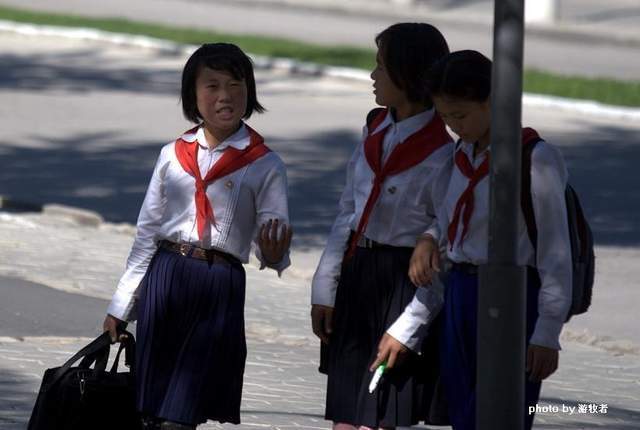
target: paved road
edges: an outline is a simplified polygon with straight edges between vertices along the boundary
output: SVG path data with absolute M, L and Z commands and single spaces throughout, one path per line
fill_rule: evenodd
M 468 2 L 466 7 L 433 8 L 423 11 L 398 7 L 392 8 L 382 1 L 366 2 L 361 0 L 346 2 L 307 0 L 300 2 L 286 2 L 311 6 L 321 4 L 317 8 L 295 7 L 275 7 L 283 1 L 261 0 L 233 2 L 228 1 L 176 0 L 111 0 L 107 2 L 87 2 L 83 0 L 0 0 L 0 4 L 17 6 L 24 8 L 99 17 L 116 16 L 143 21 L 241 34 L 246 33 L 285 37 L 323 44 L 348 44 L 373 48 L 375 35 L 387 26 L 399 20 L 424 20 L 433 22 L 441 28 L 453 49 L 476 49 L 490 55 L 492 51 L 492 33 L 489 25 L 493 18 L 492 1 Z M 640 42 L 640 7 L 632 0 L 617 0 L 608 3 L 606 8 L 590 0 L 585 8 L 578 0 L 566 1 L 565 14 L 583 26 L 579 35 L 566 36 L 563 25 L 554 26 L 553 33 L 542 35 L 535 33 L 529 34 L 525 46 L 525 63 L 528 67 L 575 75 L 615 77 L 621 79 L 640 79 L 640 44 L 625 46 L 584 39 L 596 31 L 617 33 L 620 29 L 628 29 Z M 334 4 L 337 9 L 324 11 L 321 6 L 326 3 Z M 354 11 L 364 11 L 364 17 Z
M 100 330 L 103 314 L 109 302 L 84 295 L 68 293 L 28 281 L 0 276 L 0 294 L 2 298 L 0 305 L 0 336 L 22 337 L 37 336 L 81 337 Z
M 176 85 L 184 58 L 157 54 L 150 50 L 116 48 L 108 45 L 2 34 L 0 38 L 0 97 L 8 102 L 0 105 L 1 194 L 44 202 L 63 202 L 99 211 L 110 221 L 131 221 L 135 216 L 159 146 L 189 126 L 180 117 Z M 243 428 L 328 427 L 321 418 L 324 393 L 323 378 L 317 374 L 317 344 L 310 331 L 308 313 L 309 279 L 318 258 L 318 248 L 333 216 L 347 158 L 357 139 L 362 118 L 371 105 L 370 84 L 300 76 L 286 76 L 270 70 L 257 73 L 260 96 L 270 112 L 250 122 L 263 132 L 290 167 L 292 211 L 298 233 L 291 270 L 282 279 L 248 266 L 247 324 L 249 355 L 243 410 Z M 553 142 L 559 143 L 588 206 L 601 239 L 597 295 L 592 313 L 575 321 L 575 330 L 606 328 L 614 341 L 594 339 L 609 352 L 565 339 L 560 372 L 544 387 L 545 404 L 607 403 L 609 410 L 604 415 L 540 413 L 538 428 L 637 428 L 640 412 L 640 367 L 637 354 L 620 354 L 624 345 L 617 343 L 639 301 L 634 279 L 640 277 L 635 264 L 640 233 L 634 219 L 638 203 L 637 191 L 624 180 L 634 176 L 634 161 L 639 158 L 637 126 L 539 109 L 525 109 L 526 122 L 544 131 Z M 121 273 L 132 238 L 131 226 L 107 223 L 96 226 L 79 225 L 64 216 L 0 214 L 0 276 L 25 280 L 71 293 L 108 300 Z M 48 332 L 47 338 L 28 336 L 19 342 L 15 326 L 0 341 L 0 428 L 23 429 L 43 369 L 61 363 L 96 333 L 98 316 L 77 314 L 84 340 Z M 25 285 L 22 294 L 13 296 L 15 308 L 30 308 L 34 298 Z M 69 323 L 66 319 L 51 320 L 51 329 Z M 616 174 L 597 175 L 605 164 Z M 625 204 L 615 205 L 616 193 L 624 197 Z M 606 324 L 588 326 L 589 318 Z

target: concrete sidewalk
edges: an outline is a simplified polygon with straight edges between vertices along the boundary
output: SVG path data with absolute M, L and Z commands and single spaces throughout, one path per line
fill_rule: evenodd
M 308 314 L 309 281 L 307 276 L 287 272 L 281 279 L 268 271 L 258 271 L 255 265 L 248 265 L 246 315 L 248 346 L 249 350 L 242 407 L 243 424 L 237 427 L 208 423 L 203 429 L 218 428 L 330 428 L 323 417 L 325 379 L 318 372 L 318 343 L 311 332 Z M 56 289 L 106 299 L 110 297 L 121 271 L 133 237 L 131 228 L 107 223 L 89 225 L 78 223 L 72 211 L 65 214 L 20 214 L 0 213 L 0 275 L 37 282 Z M 544 429 L 577 428 L 637 429 L 640 424 L 640 364 L 638 355 L 613 353 L 564 339 L 560 370 L 545 383 L 535 428 Z M 57 333 L 37 337 L 13 335 L 7 327 L 0 330 L 0 429 L 22 429 L 29 417 L 44 369 L 60 365 L 99 332 L 95 329 L 104 315 L 96 311 L 95 320 L 86 322 L 84 337 L 62 337 Z M 318 253 L 293 253 L 293 265 L 315 265 Z M 579 411 L 580 405 L 597 405 L 597 412 Z M 8 281 L 0 277 L 0 292 L 4 297 Z M 40 316 L 43 321 L 55 318 L 44 310 Z M 575 408 L 573 415 L 563 411 L 562 406 Z M 25 284 L 24 288 L 36 288 Z
M 493 2 L 486 0 L 462 1 L 425 1 L 413 6 L 382 0 L 178 0 L 111 0 L 107 2 L 87 2 L 83 0 L 0 0 L 0 4 L 25 9 L 97 17 L 118 17 L 145 22 L 238 34 L 251 34 L 286 38 L 321 44 L 339 44 L 374 48 L 374 36 L 388 25 L 400 21 L 426 21 L 437 25 L 444 33 L 452 50 L 465 49 L 476 49 L 488 55 L 492 53 Z M 552 25 L 528 24 L 525 45 L 525 66 L 561 74 L 634 80 L 640 80 L 640 7 L 635 0 L 613 0 L 605 3 L 592 0 L 562 0 L 562 22 Z

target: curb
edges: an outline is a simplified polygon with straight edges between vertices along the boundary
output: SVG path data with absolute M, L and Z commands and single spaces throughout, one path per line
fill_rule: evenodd
M 99 227 L 104 223 L 103 217 L 97 212 L 85 209 L 59 204 L 41 204 L 23 201 L 0 195 L 0 211 L 24 213 L 24 212 L 39 213 L 44 216 L 61 217 L 69 220 L 80 226 Z
M 104 221 L 103 217 L 97 212 L 85 209 L 57 204 L 47 204 L 43 206 L 42 214 L 46 216 L 61 217 L 69 219 L 75 223 L 82 226 L 99 227 Z
M 152 37 L 132 35 L 110 32 L 88 28 L 70 28 L 31 24 L 18 23 L 4 20 L 0 20 L 0 31 L 9 32 L 29 36 L 50 36 L 81 40 L 87 40 L 110 43 L 118 45 L 152 49 L 175 55 L 180 54 L 188 55 L 198 48 L 194 45 L 186 45 Z M 571 99 L 537 94 L 523 93 L 523 104 L 528 106 L 552 108 L 587 115 L 627 121 L 640 121 L 640 108 L 631 108 L 608 105 L 592 101 Z M 370 78 L 368 71 L 354 68 L 329 66 L 283 58 L 271 57 L 249 54 L 254 62 L 256 68 L 270 70 L 275 69 L 294 74 L 301 74 L 313 76 L 355 80 L 369 82 Z
M 640 345 L 629 340 L 621 339 L 616 339 L 610 336 L 603 336 L 594 334 L 585 329 L 578 331 L 566 328 L 563 328 L 561 335 L 561 340 L 577 343 L 597 348 L 606 351 L 615 355 L 629 355 L 640 356 Z

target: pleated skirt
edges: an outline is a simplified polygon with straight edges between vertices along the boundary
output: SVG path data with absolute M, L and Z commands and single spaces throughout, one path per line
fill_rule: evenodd
M 152 260 L 142 284 L 138 304 L 137 341 L 136 359 L 137 405 L 142 414 L 191 425 L 197 425 L 209 419 L 236 424 L 240 422 L 240 406 L 246 354 L 246 346 L 244 326 L 245 273 L 241 263 L 213 263 L 183 256 L 160 248 Z
M 427 398 L 432 391 L 437 370 L 437 342 L 427 338 L 422 356 L 411 352 L 402 365 L 386 372 L 374 393 L 370 394 L 367 389 L 373 374 L 368 370 L 376 356 L 379 342 L 386 331 L 396 320 L 414 296 L 416 288 L 407 277 L 409 262 L 412 252 L 411 248 L 384 247 L 372 249 L 357 248 L 355 255 L 343 264 L 335 303 L 333 332 L 328 346 L 323 345 L 321 356 L 320 370 L 328 374 L 325 418 L 331 421 L 371 427 L 385 427 L 410 426 L 424 420 L 428 412 Z
M 447 279 L 445 287 L 445 300 L 441 314 L 442 320 L 441 331 L 441 367 L 443 386 L 448 405 L 451 423 L 454 430 L 475 430 L 476 389 L 476 366 L 478 286 L 478 275 L 452 270 Z M 540 282 L 536 269 L 528 268 L 527 279 L 527 310 L 526 333 L 527 344 L 532 335 L 538 315 L 537 307 Z M 542 383 L 534 383 L 525 378 L 525 404 L 522 409 L 525 430 L 531 429 L 534 416 L 527 413 L 528 407 L 537 404 Z

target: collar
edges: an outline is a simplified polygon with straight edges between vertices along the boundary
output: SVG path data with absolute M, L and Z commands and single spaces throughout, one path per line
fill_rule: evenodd
M 241 126 L 237 131 L 222 142 L 215 148 L 212 150 L 217 151 L 222 151 L 228 147 L 232 147 L 239 150 L 243 150 L 250 145 L 250 136 L 247 128 L 243 121 Z M 186 132 L 181 137 L 181 139 L 189 143 L 197 142 L 203 148 L 208 150 L 209 146 L 206 139 L 204 131 L 204 127 L 202 124 Z
M 398 122 L 394 121 L 390 108 L 385 118 L 371 134 L 375 134 L 381 131 L 385 128 L 390 125 L 395 128 L 396 133 L 402 136 L 401 142 L 402 141 L 421 129 L 432 120 L 435 115 L 435 108 L 432 108 Z
M 480 160 L 484 159 L 485 154 L 489 154 L 491 146 L 490 145 L 485 149 L 474 157 L 473 155 L 475 143 L 465 142 L 467 141 L 462 141 L 459 150 L 461 150 L 468 156 L 469 160 Z

